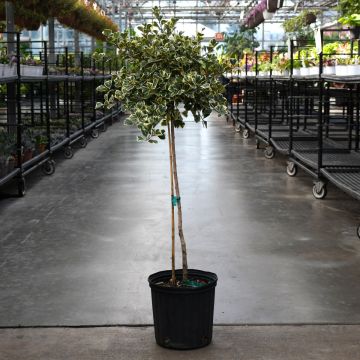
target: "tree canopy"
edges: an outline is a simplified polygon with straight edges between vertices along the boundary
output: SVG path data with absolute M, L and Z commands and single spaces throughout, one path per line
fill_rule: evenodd
M 227 110 L 226 100 L 223 96 L 224 88 L 218 80 L 225 70 L 217 60 L 214 49 L 216 45 L 216 41 L 211 41 L 209 45 L 202 49 L 201 44 L 204 35 L 198 33 L 194 39 L 176 31 L 177 19 L 164 20 L 158 7 L 153 9 L 155 21 L 139 26 L 140 35 L 130 36 L 129 30 L 120 33 L 107 30 L 103 33 L 107 36 L 107 42 L 118 47 L 118 58 L 120 62 L 120 71 L 97 89 L 104 92 L 104 103 L 99 103 L 98 107 L 104 106 L 110 108 L 117 102 L 121 102 L 124 110 L 131 113 L 126 123 L 136 125 L 142 134 L 138 139 L 156 142 L 156 138 L 165 139 L 165 130 L 158 127 L 158 125 L 167 125 L 171 120 L 176 128 L 185 126 L 183 118 L 191 112 L 196 122 L 203 120 L 214 110 L 223 115 Z M 94 56 L 98 59 L 106 55 L 102 53 L 98 53 Z M 184 105 L 184 111 L 179 109 L 180 104 Z

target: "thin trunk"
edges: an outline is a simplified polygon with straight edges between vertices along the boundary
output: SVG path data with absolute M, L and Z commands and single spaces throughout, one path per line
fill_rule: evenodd
M 171 120 L 171 138 L 173 165 L 173 171 L 175 190 L 176 193 L 178 210 L 177 209 L 178 217 L 178 231 L 181 244 L 182 254 L 183 276 L 183 280 L 188 280 L 188 270 L 187 257 L 186 244 L 183 232 L 182 221 L 182 210 L 180 198 L 180 192 L 177 171 L 176 157 L 175 142 L 175 129 L 174 124 Z
M 174 286 L 176 282 L 175 269 L 175 213 L 173 200 L 174 194 L 174 187 L 173 166 L 173 158 L 172 145 L 171 141 L 172 141 L 170 126 L 168 122 L 168 134 L 169 150 L 170 166 L 170 170 L 171 192 L 171 236 L 172 242 L 171 261 L 172 277 L 171 281 Z

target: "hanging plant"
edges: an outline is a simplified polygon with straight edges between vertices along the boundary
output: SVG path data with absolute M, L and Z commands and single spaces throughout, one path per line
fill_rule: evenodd
M 283 6 L 283 4 L 284 0 L 268 0 L 266 1 L 267 5 L 267 10 L 272 13 L 276 12 L 276 10 L 277 10 Z
M 47 19 L 42 14 L 28 9 L 21 6 L 20 2 L 14 2 L 14 10 L 15 14 L 14 19 L 15 24 L 21 29 L 25 28 L 29 30 L 37 30 L 41 24 L 45 24 Z M 6 20 L 5 2 L 4 0 L 0 0 L 0 20 Z
M 264 22 L 263 12 L 266 8 L 266 0 L 263 0 L 262 2 L 250 10 L 249 15 L 245 18 L 244 23 L 244 24 L 247 28 L 252 29 Z
M 62 24 L 94 37 L 100 40 L 104 40 L 106 38 L 102 35 L 102 31 L 106 28 L 116 32 L 118 29 L 117 25 L 109 18 L 93 8 L 91 1 L 87 5 L 82 1 L 78 0 L 75 7 L 71 13 L 61 16 L 57 17 L 58 21 Z
M 99 10 L 95 10 L 93 5 L 95 1 L 88 0 L 86 4 L 83 0 L 53 0 L 49 1 L 39 0 L 9 0 L 14 4 L 15 16 L 15 24 L 21 28 L 25 28 L 29 30 L 37 30 L 41 24 L 45 24 L 49 18 L 57 18 L 62 24 L 102 40 L 104 39 L 102 32 L 105 27 L 114 31 L 118 30 L 116 24 Z M 5 20 L 5 0 L 0 0 L 0 20 Z
M 20 9 L 24 9 L 28 10 L 45 18 L 45 20 L 51 17 L 55 17 L 65 15 L 71 12 L 75 7 L 77 3 L 77 0 L 53 0 L 49 1 L 39 0 L 8 0 L 15 4 L 15 10 Z M 5 2 L 4 0 L 1 1 Z
M 318 11 L 308 10 L 304 10 L 297 16 L 284 21 L 282 25 L 286 34 L 287 34 L 289 38 L 294 38 L 298 40 L 298 46 L 300 43 L 305 44 L 308 39 L 313 39 L 313 31 L 309 25 L 314 22 L 315 22 L 317 17 Z

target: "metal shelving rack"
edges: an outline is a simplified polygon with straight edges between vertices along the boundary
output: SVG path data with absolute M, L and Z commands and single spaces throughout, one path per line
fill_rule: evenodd
M 243 103 L 237 104 L 237 108 L 231 107 L 236 129 L 243 132 L 244 139 L 254 134 L 256 141 L 258 149 L 261 144 L 265 144 L 265 157 L 271 159 L 276 151 L 288 156 L 287 175 L 295 176 L 299 166 L 314 178 L 313 194 L 315 198 L 322 199 L 326 196 L 328 181 L 360 201 L 360 75 L 354 76 L 323 75 L 323 54 L 319 53 L 320 63 L 318 74 L 309 76 L 294 76 L 292 66 L 289 76 L 273 76 L 271 72 L 268 76 L 247 76 L 247 70 L 244 75 L 234 75 L 233 79 L 237 82 L 237 91 L 238 97 L 242 93 L 244 97 Z M 334 84 L 342 84 L 342 89 L 335 88 Z M 291 43 L 291 56 L 294 52 L 294 45 Z M 340 101 L 336 100 L 337 95 L 341 97 Z M 360 226 L 357 232 L 360 238 Z
M 36 169 L 41 167 L 44 174 L 49 175 L 53 174 L 55 170 L 55 162 L 52 158 L 56 152 L 63 151 L 64 157 L 68 159 L 73 157 L 75 143 L 82 148 L 86 147 L 88 137 L 97 138 L 100 131 L 105 131 L 108 123 L 112 123 L 120 114 L 120 106 L 109 111 L 101 112 L 95 110 L 96 100 L 100 100 L 101 94 L 97 94 L 96 87 L 111 77 L 111 73 L 116 70 L 116 64 L 106 63 L 97 64 L 91 57 L 87 57 L 81 52 L 76 59 L 77 65 L 70 74 L 70 67 L 71 63 L 67 49 L 51 49 L 51 55 L 46 42 L 38 44 L 39 53 L 30 55 L 41 61 L 41 65 L 25 68 L 20 62 L 21 57 L 20 48 L 20 34 L 16 34 L 16 72 L 9 76 L 0 76 L 0 84 L 14 84 L 16 89 L 16 97 L 12 99 L 8 90 L 5 96 L 5 102 L 16 102 L 16 111 L 11 115 L 8 110 L 5 117 L 0 124 L 3 135 L 13 139 L 11 161 L 7 161 L 7 170 L 3 168 L 0 174 L 0 186 L 15 180 L 18 186 L 18 196 L 24 196 L 26 187 L 25 177 Z M 25 142 L 37 140 L 41 141 L 42 148 L 30 156 Z M 22 87 L 26 87 L 26 97 L 22 92 Z M 62 58 L 61 65 L 58 58 Z

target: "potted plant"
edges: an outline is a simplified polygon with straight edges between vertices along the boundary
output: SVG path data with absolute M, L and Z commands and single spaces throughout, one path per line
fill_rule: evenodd
M 332 43 L 325 44 L 323 47 L 323 73 L 326 75 L 331 75 L 335 74 L 335 70 L 336 60 L 334 55 L 336 54 L 339 43 L 335 42 L 330 42 Z
M 39 134 L 35 136 L 35 146 L 37 154 L 39 154 L 43 153 L 46 149 L 47 143 L 48 145 L 48 140 L 47 136 L 40 134 Z
M 32 132 L 30 128 L 25 128 L 22 135 L 22 146 L 23 150 L 22 159 L 23 162 L 26 162 L 32 159 L 34 150 L 35 150 L 34 137 Z
M 10 133 L 1 128 L 0 133 L 0 178 L 5 176 L 15 168 L 16 162 L 16 139 L 15 134 Z
M 349 60 L 348 70 L 348 74 L 351 76 L 356 76 L 360 75 L 360 59 L 359 55 L 353 55 Z
M 20 64 L 21 62 L 20 72 L 21 76 L 42 76 L 43 74 L 43 69 L 42 62 L 40 59 L 36 59 L 30 56 L 31 55 L 26 55 L 21 58 Z
M 297 59 L 293 59 L 293 76 L 299 76 L 301 75 L 300 70 L 302 65 L 301 60 Z M 290 66 L 291 68 L 291 65 Z
M 257 65 L 256 69 L 258 77 L 259 76 L 269 76 L 270 74 L 271 67 L 270 58 L 270 54 L 266 52 L 259 52 L 257 56 Z
M 217 43 L 213 40 L 202 52 L 201 43 L 203 35 L 198 33 L 194 39 L 175 31 L 177 19 L 165 20 L 162 16 L 159 8 L 155 7 L 153 10 L 154 22 L 137 27 L 141 35 L 130 36 L 129 29 L 122 33 L 109 30 L 104 31 L 108 43 L 118 48 L 120 70 L 97 89 L 104 93 L 104 103 L 97 103 L 97 108 L 110 108 L 120 101 L 124 111 L 131 113 L 125 123 L 137 126 L 141 133 L 137 140 L 153 143 L 168 137 L 170 166 L 171 244 L 172 242 L 171 270 L 161 271 L 149 276 L 149 284 L 151 288 L 156 341 L 159 345 L 170 348 L 187 349 L 205 346 L 211 342 L 215 288 L 218 279 L 214 273 L 197 270 L 188 269 L 186 246 L 182 223 L 182 210 L 178 177 L 175 138 L 175 130 L 186 126 L 183 117 L 191 113 L 196 123 L 202 121 L 214 110 L 221 114 L 227 114 L 227 103 L 223 95 L 224 87 L 218 80 L 225 70 L 217 60 L 214 50 Z M 175 212 L 177 208 L 177 226 L 182 255 L 182 270 L 175 270 Z M 106 54 L 96 53 L 95 59 L 103 58 Z M 183 110 L 179 109 L 179 104 L 183 104 Z
M 7 132 L 3 130 L 5 129 L 1 129 L 0 132 L 0 178 L 1 178 L 7 175 L 9 171 L 9 162 L 11 158 L 13 153 L 15 152 L 14 137 Z
M 5 77 L 12 76 L 16 75 L 16 57 L 8 54 L 7 52 L 7 48 L 4 46 L 0 48 L 0 76 Z
M 290 72 L 291 66 L 291 60 L 283 53 L 276 53 L 273 57 L 273 62 L 272 67 L 273 71 L 273 75 L 279 75 L 288 76 Z
M 282 25 L 287 36 L 292 39 L 296 40 L 298 47 L 306 45 L 310 40 L 312 41 L 314 37 L 313 32 L 309 25 L 316 20 L 316 16 L 318 12 L 310 10 L 303 10 L 298 16 L 285 20 Z
M 359 75 L 360 70 L 359 60 L 359 56 L 357 55 L 358 51 L 358 44 L 354 45 L 352 51 L 351 48 L 350 43 L 346 42 L 338 45 L 336 59 L 336 68 L 335 66 L 336 75 L 344 76 L 348 76 Z

